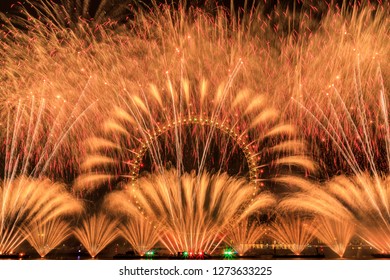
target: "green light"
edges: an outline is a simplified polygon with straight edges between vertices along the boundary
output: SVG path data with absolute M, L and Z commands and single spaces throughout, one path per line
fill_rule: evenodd
M 225 258 L 230 258 L 234 257 L 235 253 L 232 249 L 225 249 L 223 254 Z
M 186 257 L 188 256 L 188 252 L 186 250 L 184 253 L 183 251 L 183 256 Z

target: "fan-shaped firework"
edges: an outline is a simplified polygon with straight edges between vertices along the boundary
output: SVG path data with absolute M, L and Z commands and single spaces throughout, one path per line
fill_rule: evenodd
M 312 219 L 302 218 L 296 214 L 285 214 L 282 216 L 278 216 L 276 220 L 273 223 L 270 228 L 270 236 L 276 239 L 279 243 L 284 244 L 296 255 L 300 255 L 301 253 L 313 239 L 315 235 L 315 228 Z
M 17 3 L 18 16 L 0 14 L 0 134 L 1 152 L 5 157 L 3 189 L 18 183 L 17 176 L 39 178 L 46 177 L 72 183 L 83 158 L 82 173 L 75 187 L 82 189 L 108 181 L 117 188 L 123 178 L 134 182 L 134 192 L 143 192 L 135 188 L 135 181 L 143 171 L 165 175 L 164 168 L 175 167 L 178 176 L 196 169 L 198 181 L 206 172 L 245 176 L 258 187 L 286 171 L 298 171 L 285 166 L 300 165 L 311 171 L 314 167 L 303 144 L 295 135 L 300 131 L 311 144 L 311 151 L 324 169 L 322 179 L 332 177 L 336 174 L 351 174 L 356 177 L 338 177 L 321 189 L 316 184 L 306 183 L 311 189 L 301 190 L 283 203 L 286 207 L 321 213 L 326 218 L 357 222 L 358 235 L 382 251 L 390 251 L 386 242 L 388 232 L 387 178 L 390 166 L 390 143 L 388 99 L 390 64 L 389 3 L 345 5 L 341 8 L 336 4 L 304 4 L 300 13 L 278 8 L 264 12 L 261 4 L 238 15 L 217 5 L 212 11 L 187 6 L 185 1 L 176 5 L 157 5 L 155 1 L 148 10 L 132 6 L 132 18 L 122 17 L 120 5 L 110 6 L 112 1 L 101 0 L 94 9 L 89 0 L 44 1 Z M 2 227 L 2 244 L 17 244 L 9 236 L 18 227 Z M 362 215 L 363 207 L 375 221 L 370 223 Z M 283 178 L 284 182 L 292 183 L 299 178 Z M 82 144 L 87 137 L 88 152 Z M 321 24 L 317 24 L 316 15 L 321 15 Z M 348 192 L 339 186 L 349 186 Z M 2 215 L 2 223 L 9 219 Z M 239 90 L 245 87 L 253 90 Z
M 316 217 L 316 236 L 323 242 L 340 257 L 343 257 L 345 251 L 351 239 L 355 233 L 355 226 L 352 221 L 344 220 L 339 220 L 327 217 L 322 216 L 320 217 Z
M 130 244 L 139 256 L 144 256 L 146 252 L 152 249 L 154 245 L 158 242 L 161 232 L 152 221 L 148 220 L 140 214 L 136 214 L 131 217 L 127 222 L 120 225 L 120 233 Z
M 72 233 L 72 229 L 69 223 L 64 220 L 60 218 L 55 218 L 43 223 L 41 220 L 38 220 L 24 228 L 23 231 L 27 238 L 27 240 L 34 248 L 42 258 L 43 258 L 59 244 L 63 241 L 67 239 Z
M 30 228 L 38 221 L 43 223 L 61 216 L 78 212 L 82 209 L 80 203 L 69 194 L 61 184 L 53 183 L 48 180 L 35 180 L 23 177 L 10 181 L 2 182 L 0 189 L 0 205 L 1 209 L 0 224 L 0 254 L 6 254 L 14 251 L 17 247 L 25 238 L 21 228 Z
M 265 225 L 264 227 L 253 222 L 250 224 L 248 218 L 245 218 L 232 229 L 230 230 L 225 239 L 225 243 L 226 242 L 236 251 L 239 256 L 243 256 L 255 243 L 259 241 L 259 239 L 263 236 L 266 231 Z
M 303 212 L 310 215 L 320 214 L 321 215 L 331 219 L 351 221 L 354 220 L 353 214 L 346 208 L 344 204 L 333 195 L 328 184 L 324 186 L 318 183 L 295 177 L 277 178 L 279 183 L 285 183 L 299 188 L 297 190 L 293 191 L 279 203 L 278 207 L 284 211 L 290 211 Z
M 297 186 L 298 190 L 293 192 L 286 198 L 280 202 L 279 207 L 285 211 L 296 211 L 305 213 L 315 218 L 316 236 L 337 254 L 342 257 L 349 242 L 355 232 L 355 218 L 343 202 L 333 195 L 329 185 L 320 185 L 298 178 L 284 178 L 279 181 L 287 181 L 291 185 Z
M 315 166 L 310 159 L 304 156 L 304 143 L 295 139 L 295 131 L 293 127 L 279 122 L 279 115 L 277 111 L 267 106 L 266 98 L 249 91 L 240 91 L 234 94 L 229 81 L 227 85 L 221 85 L 215 94 L 210 94 L 205 81 L 201 83 L 199 88 L 193 88 L 189 81 L 181 80 L 181 86 L 176 89 L 168 76 L 168 87 L 163 95 L 156 86 L 151 85 L 149 95 L 143 92 L 128 94 L 123 98 L 124 108 L 116 108 L 111 118 L 104 123 L 102 137 L 89 139 L 88 144 L 91 149 L 91 155 L 83 162 L 83 168 L 90 172 L 80 177 L 78 186 L 83 187 L 92 182 L 110 179 L 123 175 L 135 181 L 145 162 L 149 161 L 149 168 L 157 171 L 169 167 L 172 163 L 179 172 L 195 170 L 200 173 L 213 169 L 229 171 L 229 161 L 234 161 L 237 154 L 242 153 L 242 165 L 246 165 L 250 180 L 256 184 L 270 179 L 262 174 L 276 173 L 276 168 L 285 165 L 295 165 L 314 170 Z
M 80 226 L 74 229 L 74 234 L 86 249 L 92 258 L 95 258 L 97 254 L 113 241 L 118 235 L 118 221 L 104 214 L 100 213 L 85 218 Z
M 390 199 L 390 181 L 389 177 L 373 177 L 367 174 L 361 174 L 353 177 L 340 176 L 329 182 L 331 192 L 352 212 L 356 220 L 357 226 L 357 232 L 361 238 L 374 247 L 382 252 L 390 253 L 390 213 L 389 211 L 390 207 L 389 203 Z
M 142 187 L 138 190 L 131 188 L 122 191 L 109 194 L 107 203 L 109 208 L 134 214 L 140 211 L 152 222 L 163 231 L 160 238 L 161 242 L 173 253 L 185 251 L 192 252 L 205 252 L 212 253 L 215 249 L 217 244 L 221 242 L 229 227 L 233 226 L 242 219 L 250 214 L 270 206 L 274 203 L 274 199 L 269 193 L 264 193 L 253 195 L 254 189 L 253 185 L 247 183 L 245 179 L 235 179 L 224 174 L 211 176 L 205 173 L 200 176 L 193 174 L 186 174 L 179 176 L 175 171 L 166 171 L 162 174 L 154 175 L 140 179 L 138 184 Z
M 288 180 L 290 185 L 294 184 L 300 187 L 300 190 L 281 202 L 280 207 L 284 209 L 291 209 L 304 211 L 317 214 L 324 216 L 328 219 L 334 219 L 339 222 L 345 221 L 356 225 L 357 234 L 363 239 L 374 247 L 383 252 L 389 252 L 390 248 L 388 247 L 389 241 L 389 181 L 388 177 L 381 177 L 377 175 L 372 176 L 367 173 L 363 173 L 355 176 L 338 176 L 329 181 L 323 186 L 315 184 L 295 178 Z

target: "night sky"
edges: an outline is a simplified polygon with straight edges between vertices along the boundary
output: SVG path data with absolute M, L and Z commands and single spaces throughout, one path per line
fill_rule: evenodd
M 263 7 L 264 13 L 268 13 L 272 11 L 275 6 L 282 6 L 283 8 L 296 9 L 297 11 L 313 6 L 318 9 L 318 16 L 320 17 L 326 9 L 330 3 L 341 5 L 345 0 L 322 1 L 308 0 L 291 0 L 287 1 L 275 0 L 256 0 L 252 1 L 238 0 L 233 1 L 234 5 L 236 11 L 245 7 L 245 2 L 247 2 L 247 8 L 249 8 L 253 5 L 261 4 Z M 197 0 L 193 1 L 187 1 L 187 6 L 191 5 L 205 8 L 212 8 L 216 5 L 222 5 L 228 8 L 231 6 L 231 0 L 221 0 L 217 1 L 205 0 Z M 11 5 L 18 3 L 24 3 L 24 1 L 12 0 L 0 0 L 0 11 L 7 13 L 11 10 Z M 147 3 L 151 3 L 153 1 L 141 1 L 128 0 L 124 1 L 118 1 L 124 3 L 128 3 L 133 5 L 137 5 L 137 3 L 142 3 L 142 5 L 147 5 Z M 176 4 L 181 1 L 167 1 L 157 0 L 156 3 L 171 3 Z M 91 0 L 91 9 L 93 9 L 95 3 L 95 7 L 100 1 L 98 0 Z M 354 2 L 358 3 L 363 1 L 349 0 L 351 6 Z M 381 3 L 381 0 L 373 1 L 371 2 L 375 3 Z M 111 0 L 112 3 L 118 2 L 117 0 Z M 54 2 L 62 2 L 58 0 Z

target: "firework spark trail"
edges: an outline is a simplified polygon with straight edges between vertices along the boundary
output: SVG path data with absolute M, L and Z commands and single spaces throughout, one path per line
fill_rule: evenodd
M 218 172 L 233 156 L 232 152 L 237 150 L 243 153 L 246 159 L 249 171 L 249 179 L 255 182 L 262 182 L 272 178 L 262 177 L 262 170 L 266 168 L 283 170 L 281 166 L 295 166 L 305 168 L 313 172 L 316 167 L 305 154 L 305 144 L 298 139 L 292 126 L 284 125 L 278 121 L 279 115 L 275 109 L 268 108 L 264 97 L 257 96 L 249 91 L 241 91 L 238 96 L 234 96 L 225 86 L 220 86 L 215 96 L 210 94 L 204 97 L 211 106 L 202 108 L 203 114 L 199 116 L 199 112 L 193 111 L 190 118 L 183 116 L 178 116 L 175 108 L 181 104 L 180 97 L 172 94 L 179 94 L 180 90 L 173 90 L 172 85 L 168 88 L 169 96 L 165 96 L 158 92 L 151 86 L 152 94 L 148 96 L 141 90 L 142 99 L 136 92 L 128 96 L 129 100 L 122 98 L 125 108 L 115 107 L 112 117 L 105 122 L 101 136 L 96 136 L 109 143 L 116 144 L 111 152 L 109 147 L 92 149 L 84 164 L 86 173 L 76 185 L 85 188 L 84 182 L 92 180 L 98 174 L 103 175 L 107 172 L 106 166 L 111 165 L 117 173 L 111 175 L 129 177 L 135 180 L 140 172 L 142 162 L 146 153 L 150 154 L 153 165 L 159 167 L 160 172 L 165 169 L 166 160 L 161 152 L 173 150 L 174 163 L 180 175 L 181 170 L 184 165 L 183 159 L 184 145 L 189 145 L 193 152 L 199 152 L 194 156 L 198 163 L 196 169 L 199 175 L 204 171 L 206 161 L 211 155 L 211 137 L 216 139 L 216 146 L 223 152 L 216 167 Z M 196 103 L 199 92 L 193 90 L 193 97 L 180 106 L 190 109 Z M 188 126 L 193 126 L 195 138 L 186 136 L 189 130 Z M 149 96 L 158 96 L 157 103 Z M 118 154 L 117 146 L 119 144 L 122 155 Z M 217 100 L 228 99 L 222 104 Z M 228 148 L 229 143 L 233 144 L 233 149 Z M 215 137 L 217 132 L 223 137 Z M 231 127 L 230 119 L 235 123 Z M 199 150 L 199 142 L 203 144 Z M 104 160 L 112 157 L 112 161 Z M 236 116 L 242 115 L 241 120 Z M 172 110 L 165 110 L 171 106 Z M 100 155 L 102 162 L 98 161 Z M 229 106 L 231 101 L 234 106 Z M 88 171 L 91 176 L 88 179 Z
M 319 216 L 321 217 L 316 217 L 316 231 L 315 235 L 341 258 L 342 258 L 347 247 L 351 239 L 355 233 L 355 226 L 352 221 L 346 220 L 339 220 L 323 216 Z
M 314 238 L 316 229 L 315 229 L 313 220 L 302 218 L 295 214 L 284 214 L 279 216 L 272 224 L 270 228 L 270 236 L 276 239 L 280 244 L 286 244 L 291 251 L 296 255 L 300 255 L 302 252 L 311 241 Z
M 7 182 L 2 182 L 0 192 L 0 205 L 1 209 L 0 224 L 0 253 L 5 254 L 13 252 L 26 237 L 21 229 L 30 227 L 39 221 L 45 223 L 50 220 L 66 215 L 78 213 L 82 210 L 82 204 L 66 191 L 63 185 L 53 183 L 48 180 L 35 180 L 25 177 L 20 177 Z
M 243 256 L 251 247 L 254 244 L 265 234 L 266 228 L 253 222 L 250 224 L 248 218 L 245 218 L 233 228 L 230 230 L 225 239 L 225 242 L 232 246 L 239 256 Z
M 56 117 L 51 123 L 44 119 L 43 114 L 46 113 L 47 107 L 45 100 L 37 101 L 32 97 L 30 106 L 20 100 L 15 110 L 9 107 L 7 117 L 7 123 L 4 143 L 5 147 L 5 158 L 4 181 L 12 181 L 15 176 L 23 175 L 35 177 L 45 176 L 49 176 L 53 177 L 53 174 L 49 174 L 47 169 L 51 165 L 59 150 L 73 129 L 85 116 L 88 110 L 94 106 L 94 102 L 72 120 L 67 119 L 66 123 L 62 123 L 62 110 L 60 110 Z
M 196 174 L 183 174 L 179 180 L 175 170 L 170 170 L 161 174 L 151 175 L 147 178 L 140 178 L 139 183 L 142 187 L 138 191 L 130 186 L 127 190 L 118 191 L 108 195 L 106 203 L 108 208 L 112 211 L 123 212 L 130 216 L 142 214 L 164 232 L 159 239 L 172 254 L 183 251 L 212 253 L 216 248 L 215 244 L 222 242 L 225 231 L 252 213 L 273 206 L 274 198 L 268 193 L 257 194 L 252 200 L 253 187 L 247 184 L 244 179 L 236 179 L 230 178 L 225 174 L 210 176 L 206 174 L 202 175 L 199 182 Z
M 327 102 L 323 102 L 322 93 L 330 81 L 337 80 L 335 86 L 340 88 L 340 94 L 350 103 L 351 95 L 348 90 L 354 86 L 351 62 L 358 53 L 361 58 L 361 85 L 371 87 L 372 64 L 381 65 L 384 70 L 383 76 L 388 77 L 388 54 L 390 49 L 386 43 L 388 36 L 388 5 L 377 6 L 373 19 L 371 6 L 355 7 L 350 13 L 330 7 L 318 30 L 314 32 L 309 12 L 296 15 L 301 32 L 283 35 L 283 28 L 273 28 L 268 19 L 261 16 L 261 6 L 244 14 L 242 21 L 229 20 L 230 15 L 219 6 L 215 17 L 200 9 L 175 9 L 170 5 L 156 6 L 148 12 L 137 12 L 134 19 L 128 22 L 132 27 L 131 32 L 119 25 L 111 25 L 113 13 L 104 20 L 103 10 L 106 4 L 102 3 L 95 15 L 89 15 L 88 1 L 65 1 L 64 5 L 35 3 L 40 20 L 23 8 L 28 21 L 19 16 L 22 25 L 31 30 L 29 34 L 24 34 L 8 23 L 4 28 L 5 39 L 1 46 L 5 63 L 4 79 L 6 83 L 1 92 L 2 99 L 11 102 L 26 92 L 37 89 L 46 97 L 61 92 L 72 105 L 79 95 L 80 82 L 85 75 L 97 77 L 91 81 L 87 103 L 98 98 L 100 103 L 92 110 L 90 119 L 80 126 L 79 135 L 74 133 L 63 143 L 67 151 L 72 151 L 73 139 L 79 145 L 84 136 L 106 117 L 113 102 L 113 97 L 120 97 L 123 86 L 129 92 L 133 92 L 153 80 L 158 88 L 166 83 L 168 71 L 172 86 L 180 97 L 176 114 L 191 112 L 189 108 L 183 107 L 187 97 L 184 80 L 187 76 L 192 84 L 201 84 L 204 77 L 210 79 L 211 91 L 229 75 L 228 88 L 249 86 L 257 92 L 266 93 L 273 105 L 284 112 L 286 122 L 297 124 L 315 145 L 323 136 L 306 118 L 296 118 L 300 113 L 296 107 L 293 111 L 286 110 L 286 97 L 292 96 L 307 106 L 307 96 L 312 96 L 328 115 Z M 274 10 L 271 14 L 282 22 L 289 22 L 290 12 Z M 202 115 L 204 105 L 208 106 L 204 91 L 193 105 L 201 107 L 197 110 Z M 46 79 L 45 90 L 36 83 Z M 47 109 L 52 110 L 53 105 L 48 97 Z M 376 137 L 369 145 L 377 149 Z M 384 90 L 388 87 L 388 79 L 384 78 Z M 334 152 L 331 147 L 326 155 L 333 156 Z M 365 97 L 369 97 L 369 92 L 361 92 Z M 370 99 L 370 104 L 375 104 L 375 99 Z M 221 97 L 227 96 L 223 90 Z M 22 53 L 27 48 L 29 53 Z M 143 102 L 149 104 L 144 97 Z
M 320 104 L 315 104 L 316 108 L 319 112 L 320 116 L 318 117 L 311 111 L 301 103 L 293 98 L 291 99 L 298 104 L 300 108 L 304 110 L 323 130 L 330 138 L 341 153 L 355 174 L 361 173 L 362 171 L 350 144 L 349 138 L 343 130 L 343 127 L 336 112 L 332 103 L 330 103 L 331 110 L 332 114 L 335 118 L 336 124 L 334 125 L 329 118 L 327 118 L 323 109 L 318 105 Z M 339 98 L 340 103 L 342 104 L 343 108 L 347 114 L 349 120 L 350 120 L 355 132 L 358 136 L 359 141 L 362 141 L 359 134 L 356 125 L 353 121 L 350 114 L 343 101 L 335 89 L 336 94 Z M 336 127 L 340 129 L 342 135 L 342 139 L 337 132 Z M 324 119 L 324 121 L 321 120 Z
M 380 66 L 378 66 L 378 76 L 379 82 L 381 86 L 380 91 L 380 106 L 382 114 L 383 120 L 385 123 L 385 132 L 386 130 L 385 137 L 386 151 L 387 163 L 387 167 L 388 167 L 387 171 L 389 174 L 390 170 L 390 128 L 389 124 L 388 103 L 387 98 L 385 94 L 385 88 L 382 74 Z
M 382 252 L 389 252 L 390 222 L 389 207 L 390 197 L 388 176 L 382 176 L 374 177 L 367 173 L 364 173 L 353 176 L 340 175 L 324 183 L 324 186 L 318 183 L 309 182 L 298 178 L 286 178 L 280 179 L 280 182 L 287 180 L 289 185 L 294 185 L 298 187 L 298 191 L 293 193 L 282 201 L 278 206 L 285 211 L 302 211 L 311 215 L 320 215 L 327 219 L 331 219 L 338 223 L 345 221 L 345 223 L 351 223 L 356 225 L 356 234 L 372 246 Z
M 222 97 L 218 98 L 217 97 L 217 102 L 220 98 L 221 101 L 217 103 L 217 108 L 211 113 L 213 113 L 211 117 L 212 119 L 216 119 L 216 115 L 217 117 L 219 115 L 221 111 L 225 106 L 223 106 L 228 93 L 228 91 L 231 87 L 234 79 L 239 70 L 242 63 L 241 58 L 239 62 L 236 66 L 233 71 L 232 75 L 230 76 L 226 86 L 224 88 L 222 92 Z M 203 172 L 206 159 L 206 155 L 209 150 L 210 143 L 212 134 L 214 133 L 215 127 L 212 127 L 212 128 L 209 133 L 206 141 L 205 148 L 203 151 L 203 154 L 201 158 L 201 162 L 199 168 L 200 173 L 202 173 Z M 219 95 L 217 92 L 217 96 Z
M 22 230 L 28 241 L 34 248 L 42 258 L 43 258 L 58 245 L 65 240 L 72 234 L 72 230 L 70 224 L 64 220 L 60 218 L 55 218 L 45 222 L 38 220 L 23 228 Z
M 78 240 L 82 243 L 92 258 L 95 258 L 99 253 L 102 250 L 112 242 L 118 235 L 118 221 L 102 213 L 99 213 L 85 218 L 80 226 L 74 229 L 74 234 Z
M 78 106 L 85 95 L 85 91 L 89 84 L 90 78 L 86 84 L 79 97 L 75 105 L 70 113 L 70 116 L 63 124 L 58 120 L 61 114 L 57 114 L 53 122 L 51 129 L 47 134 L 52 135 L 55 129 L 60 125 L 62 125 L 62 130 L 58 136 L 59 140 L 53 144 L 47 141 L 42 151 L 47 151 L 47 145 L 53 145 L 52 150 L 48 157 L 45 161 L 45 163 L 41 170 L 38 169 L 43 159 L 45 154 L 41 155 L 40 159 L 35 165 L 33 173 L 35 176 L 40 173 L 44 173 L 49 166 L 51 160 L 56 154 L 59 148 L 62 144 L 65 138 L 68 137 L 69 133 L 73 128 L 88 111 L 91 107 L 92 109 L 96 102 L 93 102 L 87 106 L 87 108 L 83 110 L 80 114 L 76 114 L 76 110 L 78 109 Z
M 370 138 L 368 131 L 367 118 L 366 111 L 364 107 L 365 104 L 364 99 L 362 92 L 362 87 L 360 69 L 360 59 L 358 55 L 357 61 L 357 65 L 356 69 L 357 73 L 354 75 L 355 81 L 355 85 L 356 99 L 358 111 L 358 116 L 360 119 L 360 124 L 363 131 L 364 141 L 365 141 L 363 145 L 365 154 L 368 159 L 371 171 L 375 174 L 377 174 L 376 166 L 373 161 L 374 160 Z
M 140 10 L 123 27 L 103 15 L 108 1 L 101 1 L 95 15 L 91 14 L 90 1 L 68 0 L 61 5 L 50 2 L 35 3 L 34 14 L 21 6 L 22 15 L 9 20 L 0 14 L 5 23 L 0 29 L 0 82 L 0 114 L 7 123 L 5 128 L 0 122 L 0 134 L 5 144 L 4 184 L 10 186 L 19 175 L 48 176 L 62 180 L 61 176 L 75 169 L 76 175 L 84 154 L 82 141 L 94 134 L 87 142 L 96 146 L 82 165 L 83 174 L 75 188 L 87 188 L 89 184 L 138 179 L 144 159 L 149 156 L 157 171 L 163 174 L 170 156 L 176 158 L 175 166 L 179 177 L 186 169 L 184 147 L 191 146 L 199 178 L 215 166 L 218 172 L 229 169 L 229 162 L 235 160 L 235 152 L 244 154 L 247 167 L 243 164 L 241 176 L 248 171 L 251 180 L 260 184 L 280 175 L 285 166 L 298 165 L 311 171 L 315 169 L 304 144 L 295 139 L 296 132 L 302 132 L 310 144 L 311 152 L 321 151 L 321 165 L 327 178 L 339 173 L 356 175 L 340 181 L 351 188 L 349 196 L 365 196 L 380 233 L 387 237 L 389 210 L 386 179 L 390 168 L 390 133 L 388 117 L 389 59 L 389 3 L 373 6 L 367 2 L 349 9 L 329 6 L 319 26 L 313 28 L 312 8 L 297 15 L 276 8 L 265 18 L 260 7 L 244 13 L 240 21 L 221 7 L 216 7 L 214 15 L 197 8 L 177 9 L 170 5 L 155 6 L 148 12 Z M 343 210 L 339 216 L 357 220 L 361 209 L 354 212 Z M 372 233 L 363 219 L 359 235 L 368 236 Z M 211 155 L 215 146 L 222 154 L 217 160 Z M 250 87 L 254 92 L 242 93 L 236 89 Z M 97 128 L 104 121 L 106 132 L 98 132 Z M 144 90 L 152 80 L 156 89 Z M 264 110 L 270 103 L 277 109 Z M 380 242 L 375 247 L 388 249 Z M 69 115 L 81 111 L 75 119 Z M 283 24 L 289 25 L 287 34 Z M 261 99 L 271 101 L 263 105 Z M 127 117 L 122 120 L 115 113 Z M 296 125 L 296 129 L 282 123 Z M 330 203 L 333 198 L 326 198 L 325 202 Z M 329 90 L 333 91 L 330 97 L 326 97 Z M 186 140 L 196 135 L 196 140 Z M 176 207 L 171 203 L 170 212 Z
M 380 172 L 376 163 L 379 159 L 375 157 L 373 144 L 378 136 L 384 139 L 385 144 L 384 151 L 388 151 L 390 137 L 389 128 L 386 124 L 388 119 L 387 112 L 383 81 L 382 77 L 379 78 L 381 89 L 378 97 L 380 108 L 378 112 L 378 116 L 382 115 L 385 123 L 385 132 L 378 131 L 378 135 L 374 135 L 370 130 L 367 119 L 365 107 L 371 102 L 363 97 L 360 78 L 356 76 L 355 97 L 358 110 L 354 115 L 357 120 L 354 120 L 352 112 L 347 107 L 345 99 L 334 86 L 332 86 L 337 102 L 333 102 L 331 98 L 328 98 L 328 107 L 330 111 L 330 116 L 328 117 L 325 112 L 325 108 L 321 107 L 322 104 L 315 103 L 317 113 L 312 111 L 299 101 L 293 98 L 291 99 L 295 102 L 307 113 L 331 140 L 348 164 L 352 171 L 356 174 L 362 173 L 366 170 L 370 170 L 373 174 L 379 174 Z M 362 154 L 369 166 L 362 166 L 362 162 L 357 159 Z M 357 144 L 360 148 L 360 152 L 356 152 Z M 358 70 L 356 75 L 360 75 Z M 346 118 L 342 119 L 345 114 Z M 375 145 L 379 145 L 378 141 Z
M 23 165 L 22 174 L 26 174 L 30 159 L 32 155 L 33 145 L 36 139 L 38 131 L 38 125 L 33 126 L 33 119 L 35 104 L 34 105 L 35 98 L 32 98 L 31 103 L 32 103 L 31 108 L 31 115 L 30 113 L 29 121 L 28 136 L 26 140 L 26 146 L 28 149 L 28 153 L 24 160 Z M 40 107 L 39 108 L 39 112 L 37 118 L 36 124 L 38 123 L 39 125 L 42 114 L 43 106 L 44 103 L 42 102 Z
M 63 143 L 65 139 L 69 136 L 69 134 L 73 128 L 77 125 L 84 116 L 86 112 L 96 104 L 92 103 L 79 115 L 75 118 L 73 122 L 65 129 L 60 137 L 59 141 L 56 142 L 53 148 L 53 150 L 46 161 L 45 164 L 42 169 L 42 173 L 46 172 L 47 169 L 52 159 L 56 154 L 58 150 Z
M 160 235 L 161 233 L 155 225 L 150 221 L 141 215 L 133 215 L 127 222 L 120 225 L 120 233 L 130 244 L 139 256 L 144 256 L 146 252 L 147 252 L 153 248 L 159 240 Z

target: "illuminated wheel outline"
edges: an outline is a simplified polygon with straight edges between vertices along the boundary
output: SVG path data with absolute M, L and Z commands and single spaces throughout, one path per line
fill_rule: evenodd
M 246 141 L 242 139 L 243 137 L 239 135 L 234 129 L 234 128 L 227 125 L 221 124 L 217 121 L 209 118 L 192 116 L 192 117 L 180 119 L 164 125 L 155 132 L 153 136 L 149 136 L 149 140 L 141 142 L 140 148 L 136 149 L 136 155 L 130 173 L 131 186 L 135 187 L 137 179 L 139 178 L 142 160 L 145 155 L 150 149 L 151 142 L 158 141 L 158 138 L 176 127 L 181 126 L 197 125 L 198 126 L 207 126 L 229 136 L 238 146 L 243 153 L 247 162 L 249 170 L 249 181 L 255 184 L 254 189 L 257 189 L 258 180 L 258 176 L 257 172 L 258 168 L 257 162 L 255 159 L 256 153 Z

